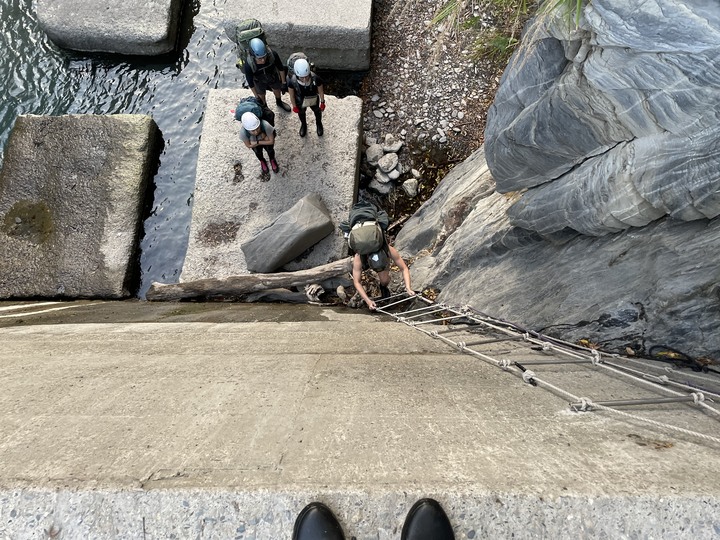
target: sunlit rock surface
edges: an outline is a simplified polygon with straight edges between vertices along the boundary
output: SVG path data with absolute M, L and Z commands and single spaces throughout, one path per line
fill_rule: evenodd
M 594 0 L 585 7 L 579 29 L 571 30 L 558 12 L 539 16 L 527 29 L 523 43 L 510 62 L 488 116 L 486 135 L 487 161 L 501 193 L 530 188 L 508 212 L 512 224 L 547 235 L 569 228 L 594 237 L 645 225 L 666 215 L 685 221 L 712 218 L 720 213 L 720 3 L 708 0 L 681 2 L 671 0 L 631 3 L 621 0 Z

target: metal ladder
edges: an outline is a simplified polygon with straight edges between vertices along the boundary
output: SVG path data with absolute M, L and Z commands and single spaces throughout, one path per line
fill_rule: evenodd
M 569 401 L 569 409 L 578 413 L 602 411 L 618 416 L 635 419 L 666 431 L 674 431 L 720 445 L 719 437 L 659 421 L 627 411 L 629 407 L 676 404 L 690 405 L 685 408 L 720 421 L 720 411 L 713 404 L 720 402 L 720 376 L 707 373 L 690 373 L 676 369 L 663 362 L 608 353 L 574 344 L 524 329 L 515 324 L 486 315 L 468 306 L 456 307 L 434 302 L 420 295 L 412 296 L 402 293 L 385 298 L 375 298 L 377 311 L 447 344 L 465 354 L 469 354 L 518 377 L 526 384 L 544 388 Z M 552 370 L 564 365 L 573 365 L 569 368 L 601 373 L 625 380 L 633 390 L 632 395 L 621 399 L 590 399 L 586 394 L 603 392 L 600 384 L 586 384 L 585 392 L 570 391 L 549 380 L 553 375 Z M 636 397 L 640 387 L 644 390 L 642 397 Z

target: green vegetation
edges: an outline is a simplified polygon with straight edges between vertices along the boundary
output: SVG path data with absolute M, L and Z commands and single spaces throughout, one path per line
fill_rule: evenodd
M 431 20 L 431 26 L 451 21 L 466 31 L 473 32 L 476 36 L 473 41 L 472 56 L 475 60 L 483 59 L 502 64 L 506 63 L 520 39 L 520 34 L 524 25 L 538 8 L 539 0 L 484 0 L 488 3 L 480 9 L 491 15 L 490 19 L 472 16 L 463 18 L 463 14 L 468 4 L 465 0 L 448 0 Z M 579 25 L 582 8 L 589 0 L 547 0 L 540 9 L 544 12 L 559 10 L 566 16 L 569 24 Z

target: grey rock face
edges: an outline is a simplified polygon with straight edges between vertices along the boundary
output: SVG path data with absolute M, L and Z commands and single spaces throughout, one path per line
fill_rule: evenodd
M 121 2 L 86 0 L 37 0 L 36 9 L 39 22 L 52 41 L 61 47 L 80 51 L 135 55 L 157 55 L 172 51 L 176 44 L 182 4 L 181 0 L 157 0 L 150 2 L 143 0 L 130 0 Z
M 540 16 L 528 27 L 522 44 L 508 66 L 489 114 L 486 132 L 487 159 L 500 193 L 530 188 L 509 212 L 511 223 L 549 236 L 569 228 L 587 235 L 601 235 L 645 225 L 666 215 L 685 221 L 712 218 L 720 214 L 720 151 L 720 6 L 717 2 L 662 0 L 638 4 L 617 0 L 594 0 L 585 7 L 580 30 L 570 32 L 557 13 Z
M 0 178 L 0 297 L 95 297 L 118 298 L 130 296 L 132 283 L 139 270 L 135 255 L 141 224 L 141 214 L 147 190 L 159 153 L 159 134 L 156 124 L 149 116 L 131 115 L 95 116 L 89 114 L 57 117 L 19 116 L 10 137 Z
M 329 211 L 318 194 L 313 193 L 304 197 L 288 210 L 280 215 L 266 228 L 249 240 L 241 245 L 245 258 L 248 271 L 265 273 L 274 271 L 295 258 L 333 232 L 334 226 Z
M 414 289 L 432 285 L 442 290 L 438 300 L 457 305 L 468 304 L 484 312 L 572 341 L 585 338 L 611 349 L 624 351 L 626 346 L 645 353 L 654 345 L 670 346 L 694 356 L 720 357 L 720 286 L 717 282 L 717 261 L 720 257 L 720 218 L 684 222 L 665 217 L 645 227 L 602 237 L 558 233 L 549 240 L 534 232 L 514 226 L 506 215 L 517 196 L 502 195 L 494 191 L 494 181 L 484 161 L 483 151 L 479 150 L 444 178 L 433 195 L 406 224 L 396 239 L 395 246 L 406 256 L 418 256 L 411 269 Z

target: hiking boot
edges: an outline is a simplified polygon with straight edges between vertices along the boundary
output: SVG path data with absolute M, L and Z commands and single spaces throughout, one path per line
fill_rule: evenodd
M 302 122 L 299 132 L 300 137 L 305 137 L 307 132 L 307 124 Z
M 322 123 L 317 122 L 317 135 L 319 136 L 323 136 L 324 130 Z
M 268 173 L 269 171 L 268 165 L 266 161 L 262 159 L 261 164 L 262 173 Z
M 271 167 L 273 172 L 276 173 L 279 171 L 279 167 L 275 159 L 271 159 L 270 162 Z
M 286 103 L 285 103 L 280 99 L 276 99 L 276 105 L 284 110 L 284 111 L 289 112 L 292 110 L 290 105 Z

